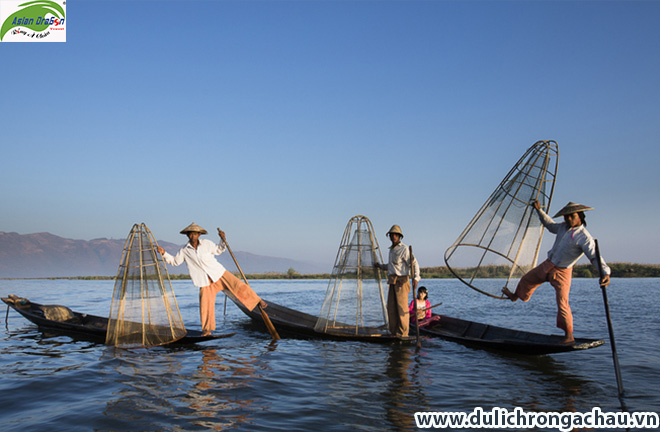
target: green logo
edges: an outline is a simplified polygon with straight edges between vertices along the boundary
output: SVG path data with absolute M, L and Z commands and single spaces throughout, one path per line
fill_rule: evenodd
M 11 28 L 24 27 L 32 30 L 36 32 L 40 32 L 46 29 L 50 26 L 63 26 L 65 19 L 65 13 L 63 8 L 56 2 L 43 0 L 38 0 L 25 3 L 19 5 L 19 10 L 10 16 L 4 21 L 0 30 L 0 42 Z M 52 17 L 45 18 L 48 13 Z

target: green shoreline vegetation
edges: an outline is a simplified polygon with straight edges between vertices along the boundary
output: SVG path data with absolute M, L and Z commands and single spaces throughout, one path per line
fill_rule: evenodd
M 660 277 L 660 264 L 609 263 L 613 278 L 655 278 Z M 311 274 L 301 274 L 291 267 L 286 273 L 275 273 L 249 274 L 245 276 L 250 280 L 273 280 L 282 279 L 286 280 L 297 279 L 329 279 L 333 277 L 331 273 Z M 420 268 L 422 279 L 447 279 L 455 277 L 446 266 Z M 477 278 L 508 278 L 509 266 L 485 266 L 480 268 Z M 117 276 L 77 276 L 75 277 L 44 277 L 22 278 L 0 278 L 6 280 L 37 279 L 62 280 L 114 280 Z M 596 272 L 590 264 L 575 265 L 573 272 L 573 278 L 596 278 Z M 186 280 L 191 278 L 186 274 L 169 275 L 171 280 Z M 455 269 L 460 274 L 470 274 L 474 272 L 472 268 Z

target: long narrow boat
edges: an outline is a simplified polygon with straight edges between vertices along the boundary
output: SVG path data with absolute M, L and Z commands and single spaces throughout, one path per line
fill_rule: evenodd
M 265 300 L 268 306 L 264 309 L 278 332 L 278 333 L 296 337 L 317 338 L 321 339 L 361 341 L 381 343 L 413 343 L 416 339 L 412 337 L 401 338 L 390 335 L 387 330 L 383 328 L 375 329 L 361 329 L 356 333 L 353 327 L 353 331 L 337 331 L 318 332 L 314 328 L 319 317 L 302 312 Z M 252 311 L 247 310 L 243 305 L 236 301 L 235 303 L 243 313 L 252 319 L 255 323 L 265 326 L 262 316 L 257 307 Z
M 427 337 L 437 337 L 478 348 L 511 352 L 529 355 L 538 355 L 589 349 L 602 345 L 605 341 L 590 339 L 576 339 L 575 344 L 565 345 L 560 343 L 562 337 L 510 329 L 464 320 L 443 315 L 439 315 L 441 320 L 435 321 L 428 326 L 420 328 L 420 333 Z M 383 334 L 349 334 L 341 332 L 318 332 L 314 328 L 318 317 L 267 301 L 268 306 L 265 310 L 279 333 L 302 337 L 319 338 L 337 340 L 351 340 L 386 343 L 402 340 L 388 334 L 382 329 Z M 257 309 L 249 311 L 236 301 L 237 306 L 256 323 L 264 325 L 261 315 Z M 408 343 L 415 341 L 415 337 L 410 336 L 402 341 Z M 414 335 L 415 327 L 411 326 L 410 334 Z
M 108 324 L 108 318 L 72 311 L 66 308 L 70 313 L 67 319 L 47 317 L 47 312 L 56 308 L 61 310 L 63 306 L 56 306 L 44 305 L 32 302 L 26 299 L 12 295 L 6 298 L 0 298 L 3 302 L 28 320 L 35 324 L 42 330 L 47 330 L 73 337 L 80 337 L 100 343 L 104 343 Z M 194 330 L 187 330 L 187 334 L 182 338 L 167 345 L 190 344 L 233 336 L 236 333 L 202 336 L 202 331 Z
M 556 335 L 548 335 L 506 328 L 434 314 L 441 319 L 432 322 L 426 326 L 420 326 L 420 333 L 427 336 L 440 338 L 464 344 L 468 346 L 489 349 L 512 352 L 529 355 L 536 355 L 583 350 L 600 346 L 604 344 L 603 340 L 576 338 L 574 344 L 561 344 L 562 336 Z

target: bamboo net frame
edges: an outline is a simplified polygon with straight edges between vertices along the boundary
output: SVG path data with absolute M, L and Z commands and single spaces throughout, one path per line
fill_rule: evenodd
M 536 265 L 543 235 L 543 227 L 531 204 L 536 199 L 546 212 L 550 206 L 556 180 L 558 164 L 558 144 L 554 141 L 538 141 L 528 149 L 508 173 L 496 189 L 470 222 L 455 242 L 445 251 L 445 262 L 449 270 L 462 282 L 481 293 L 497 298 L 504 299 L 501 290 L 502 286 L 495 287 L 482 281 L 494 271 L 500 270 L 502 265 L 506 268 L 508 275 L 504 286 L 508 286 Z
M 374 336 L 382 335 L 387 329 L 387 312 L 382 270 L 374 266 L 383 262 L 379 245 L 375 237 L 372 223 L 366 216 L 358 215 L 350 219 L 344 231 L 320 314 L 315 327 L 316 332 Z
M 185 336 L 186 332 L 165 264 L 157 251 L 157 244 L 150 230 L 143 224 L 134 224 L 127 238 L 123 251 L 114 288 L 106 337 L 106 344 L 124 348 L 148 347 L 162 345 L 173 342 Z

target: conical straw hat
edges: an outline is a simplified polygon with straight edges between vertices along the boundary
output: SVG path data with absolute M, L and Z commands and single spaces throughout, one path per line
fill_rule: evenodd
M 393 234 L 398 234 L 403 238 L 404 236 L 399 226 L 395 224 L 390 229 L 386 234 L 386 236 L 390 237 L 390 234 L 395 233 Z
M 570 202 L 565 206 L 558 212 L 552 217 L 555 218 L 569 214 L 593 210 L 593 208 L 580 204 Z
M 188 226 L 181 231 L 180 232 L 180 233 L 185 235 L 189 232 L 198 232 L 202 234 L 207 234 L 207 231 L 193 222 Z

